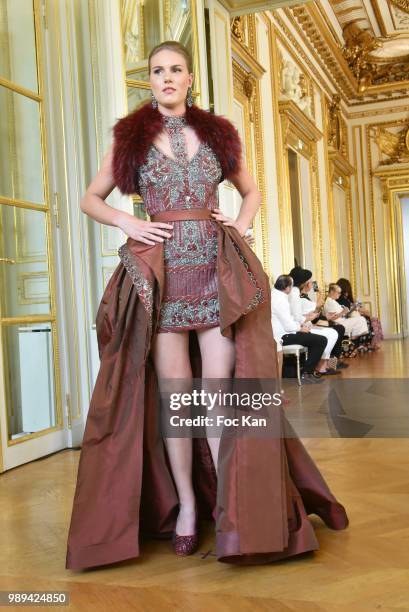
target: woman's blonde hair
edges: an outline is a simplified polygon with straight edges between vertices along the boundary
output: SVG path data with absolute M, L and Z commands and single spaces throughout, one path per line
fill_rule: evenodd
M 328 287 L 328 294 L 334 290 L 341 290 L 341 288 L 335 283 L 330 283 Z
M 189 74 L 193 72 L 193 63 L 191 55 L 187 48 L 184 45 L 177 41 L 169 40 L 170 41 L 165 41 L 155 46 L 150 52 L 148 59 L 148 68 L 150 74 L 151 68 L 151 58 L 157 53 L 162 50 L 170 50 L 178 53 L 185 58 Z

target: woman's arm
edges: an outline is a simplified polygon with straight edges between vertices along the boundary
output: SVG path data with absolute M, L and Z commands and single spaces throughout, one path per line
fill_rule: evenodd
M 163 229 L 173 229 L 172 225 L 159 222 L 152 222 L 141 220 L 126 212 L 118 210 L 106 203 L 105 200 L 115 187 L 115 183 L 112 174 L 112 161 L 113 147 L 111 147 L 104 158 L 100 169 L 88 187 L 80 203 L 81 210 L 93 219 L 105 225 L 115 226 L 119 228 L 132 238 L 144 243 L 153 245 L 157 242 L 164 242 L 162 236 L 167 238 L 172 235 L 168 232 Z
M 313 321 L 318 318 L 320 310 L 317 306 L 316 302 L 314 302 L 306 298 L 300 298 L 301 304 L 301 313 L 304 317 L 306 321 Z
M 335 300 L 333 298 L 327 297 L 324 306 L 324 313 L 328 321 L 329 320 L 336 320 L 344 315 L 345 311 L 343 307 Z
M 260 206 L 262 195 L 257 186 L 252 176 L 248 171 L 243 158 L 241 158 L 239 169 L 236 174 L 229 179 L 237 189 L 243 199 L 241 205 L 239 214 L 235 220 L 224 215 L 219 209 L 215 209 L 213 215 L 215 219 L 220 221 L 224 224 L 234 227 L 238 230 L 242 237 L 251 225 L 254 218 Z
M 112 160 L 112 145 L 103 159 L 101 167 L 99 171 L 92 180 L 80 202 L 80 207 L 82 211 L 95 220 L 106 225 L 117 226 L 122 212 L 106 204 L 105 200 L 115 187 L 115 183 L 113 179 L 111 170 Z

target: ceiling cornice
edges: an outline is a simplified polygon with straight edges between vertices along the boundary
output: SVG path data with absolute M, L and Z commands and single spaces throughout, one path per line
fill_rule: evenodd
M 311 74 L 321 89 L 326 92 L 328 98 L 331 98 L 333 91 L 337 89 L 335 82 L 332 81 L 329 74 L 325 80 L 321 73 L 323 70 L 318 70 L 308 53 L 293 34 L 279 12 L 269 12 L 268 15 L 270 20 L 273 25 L 274 31 L 278 41 L 285 47 L 288 49 L 293 48 L 294 52 L 298 54 L 298 58 L 304 62 L 311 72 Z M 347 98 L 342 94 L 344 102 L 347 102 Z M 318 64 L 320 64 L 319 59 L 315 58 Z M 294 22 L 294 26 L 298 25 Z
M 388 33 L 380 10 L 378 4 L 377 0 L 371 0 L 371 5 L 375 15 L 382 36 L 386 37 Z
M 306 2 L 310 0 L 272 0 L 268 1 L 262 0 L 220 0 L 221 3 L 229 13 L 231 18 L 247 14 L 270 10 L 274 10 L 285 7 L 292 6 Z
M 331 78 L 334 85 L 337 90 L 344 98 L 348 100 L 354 97 L 358 88 L 356 80 L 350 71 L 347 63 L 321 15 L 313 2 L 307 5 L 294 7 L 293 9 L 285 9 L 285 13 L 297 30 L 306 45 L 312 53 L 319 64 L 323 64 Z
M 392 4 L 393 4 L 398 8 L 403 11 L 409 14 L 409 0 L 390 0 Z
M 248 48 L 236 38 L 232 35 L 232 52 L 241 60 L 240 63 L 258 79 L 260 79 L 266 71 L 250 52 Z

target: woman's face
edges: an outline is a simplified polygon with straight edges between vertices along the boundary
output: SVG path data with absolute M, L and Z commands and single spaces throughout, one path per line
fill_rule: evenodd
M 329 292 L 329 296 L 336 300 L 340 297 L 341 293 L 341 289 L 339 287 L 333 289 Z
M 193 74 L 189 73 L 186 61 L 183 55 L 175 51 L 166 49 L 162 49 L 152 56 L 150 64 L 151 68 L 149 78 L 152 91 L 159 105 L 168 108 L 175 108 L 185 103 L 188 87 L 192 85 L 193 79 Z

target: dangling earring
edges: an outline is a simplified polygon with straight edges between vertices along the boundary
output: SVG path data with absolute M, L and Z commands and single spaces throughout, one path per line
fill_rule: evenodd
M 189 86 L 188 88 L 186 102 L 189 107 L 191 107 L 193 103 L 192 90 L 193 89 Z
M 158 103 L 152 91 L 151 92 L 151 102 L 152 108 L 157 109 L 158 107 Z

